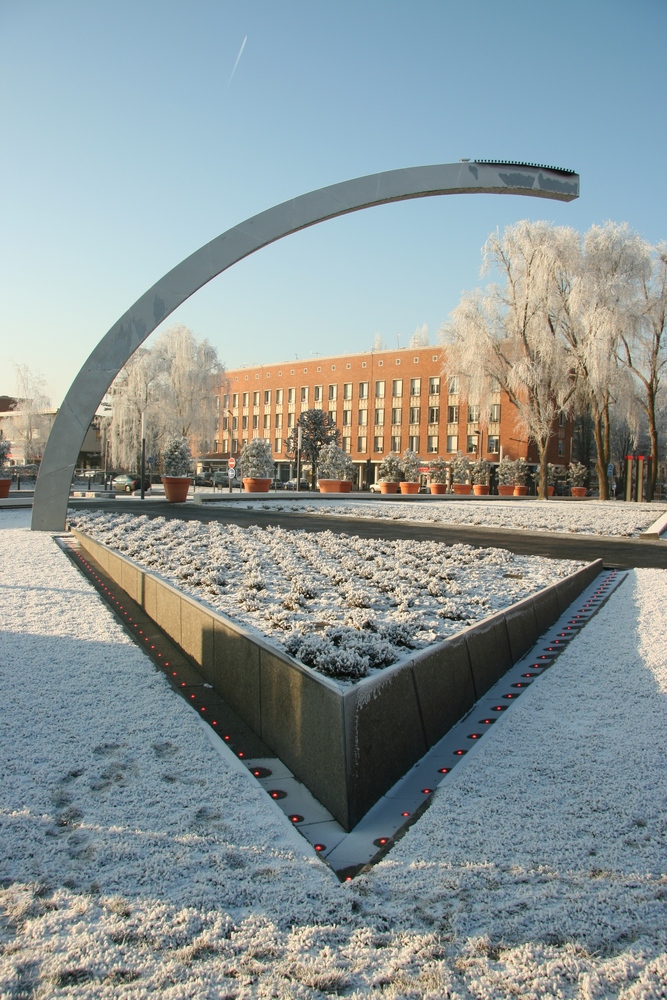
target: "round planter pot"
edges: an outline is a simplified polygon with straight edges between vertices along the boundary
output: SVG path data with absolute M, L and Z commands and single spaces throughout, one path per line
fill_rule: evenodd
M 268 478 L 243 477 L 243 488 L 247 492 L 269 493 L 272 480 Z
M 352 485 L 352 481 L 348 480 L 340 480 L 340 492 L 347 493 L 351 492 Z
M 342 485 L 341 480 L 333 479 L 318 479 L 318 485 L 320 493 L 337 493 L 342 492 L 341 485 Z
M 379 482 L 380 492 L 383 494 L 394 494 L 398 492 L 399 486 L 397 482 Z
M 417 482 L 402 481 L 399 485 L 400 485 L 400 492 L 403 494 L 418 494 L 420 484 Z
M 513 485 L 500 484 L 498 487 L 498 496 L 510 496 L 514 495 L 514 491 L 515 487 Z
M 550 498 L 554 495 L 555 487 L 556 486 L 548 486 L 547 489 L 547 493 Z
M 186 501 L 191 482 L 190 477 L 179 477 L 163 476 L 162 481 L 165 491 L 167 501 L 173 503 Z
M 479 496 L 484 496 L 489 495 L 489 484 L 474 484 L 473 489 L 474 495 Z
M 8 498 L 11 483 L 11 479 L 7 478 L 2 478 L 0 481 L 0 498 Z
M 582 498 L 586 496 L 587 491 L 586 487 L 579 487 L 572 486 L 570 489 L 571 495 L 574 497 Z
M 515 485 L 513 491 L 513 496 L 526 496 L 528 492 L 528 486 L 524 485 Z
M 452 487 L 454 494 L 459 495 L 468 495 L 472 492 L 472 488 L 470 484 L 466 484 L 454 483 Z
M 447 490 L 447 483 L 430 483 L 429 487 L 431 494 L 436 495 L 442 495 L 446 494 Z

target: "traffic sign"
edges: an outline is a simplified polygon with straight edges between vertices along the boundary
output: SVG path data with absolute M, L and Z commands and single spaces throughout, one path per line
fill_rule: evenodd
M 228 471 L 228 477 L 230 480 L 234 479 L 236 474 L 234 468 L 230 468 Z
M 609 477 L 613 476 L 614 471 L 614 467 L 613 463 L 609 463 L 608 466 L 607 473 Z
M 228 459 L 228 468 L 230 469 L 234 469 L 236 465 L 236 460 L 233 456 Z

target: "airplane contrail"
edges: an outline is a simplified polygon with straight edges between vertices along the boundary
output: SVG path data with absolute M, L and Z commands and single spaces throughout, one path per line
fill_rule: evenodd
M 239 63 L 247 41 L 247 34 L 242 43 L 232 71 L 226 89 L 228 89 L 231 83 Z

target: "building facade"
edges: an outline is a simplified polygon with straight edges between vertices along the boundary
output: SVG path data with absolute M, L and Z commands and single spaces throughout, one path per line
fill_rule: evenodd
M 219 428 L 214 453 L 207 456 L 204 463 L 212 467 L 240 454 L 243 445 L 256 436 L 270 441 L 279 479 L 289 479 L 295 472 L 295 456 L 289 453 L 287 442 L 302 412 L 316 407 L 330 413 L 341 433 L 341 446 L 356 464 L 358 487 L 377 481 L 377 466 L 388 452 L 402 453 L 409 448 L 420 456 L 424 467 L 438 455 L 448 461 L 458 454 L 483 457 L 495 464 L 505 455 L 537 462 L 536 447 L 516 430 L 516 410 L 505 393 L 500 391 L 491 397 L 490 411 L 480 423 L 479 406 L 466 400 L 456 377 L 447 377 L 444 350 L 431 346 L 390 350 L 376 350 L 355 354 L 246 367 L 228 371 L 219 389 Z M 562 418 L 551 441 L 549 461 L 564 466 L 570 461 L 572 444 L 572 422 Z

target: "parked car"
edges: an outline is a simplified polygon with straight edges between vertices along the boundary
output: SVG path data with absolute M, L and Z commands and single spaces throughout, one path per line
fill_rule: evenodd
M 194 485 L 197 486 L 214 486 L 213 474 L 210 472 L 203 472 L 197 474 L 193 477 Z
M 376 483 L 371 483 L 369 488 L 371 493 L 380 493 L 381 491 L 379 482 L 374 482 Z
M 224 489 L 228 489 L 230 481 L 227 471 L 218 471 L 213 474 L 212 479 L 212 485 L 217 488 Z M 233 488 L 241 489 L 241 482 L 238 477 L 234 477 L 231 482 Z
M 112 490 L 119 492 L 125 492 L 130 493 L 140 489 L 141 485 L 141 477 L 136 474 L 121 474 L 114 477 L 112 481 Z M 146 476 L 144 479 L 144 490 L 150 489 L 151 485 L 150 477 Z
M 288 490 L 297 491 L 297 480 L 298 479 L 294 478 L 289 480 L 284 483 L 284 489 Z M 309 490 L 309 485 L 306 479 L 302 478 L 299 482 L 298 490 L 305 491 Z

